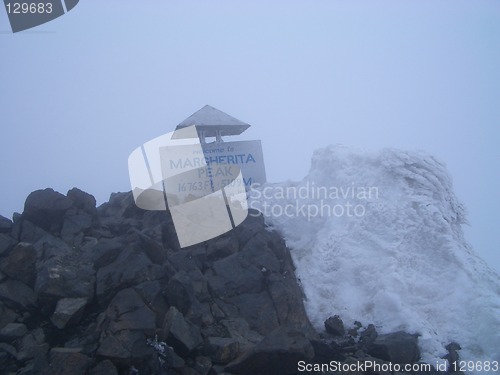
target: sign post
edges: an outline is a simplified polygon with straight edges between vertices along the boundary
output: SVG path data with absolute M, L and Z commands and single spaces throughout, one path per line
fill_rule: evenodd
M 263 184 L 266 180 L 261 141 L 242 141 L 224 142 L 223 137 L 242 134 L 250 126 L 210 106 L 205 106 L 177 126 L 175 131 L 148 142 L 133 152 L 129 158 L 129 168 L 134 198 L 138 206 L 145 209 L 160 210 L 168 209 L 171 214 L 179 241 L 181 247 L 193 245 L 215 237 L 232 229 L 241 223 L 248 216 L 247 192 L 254 183 Z M 151 187 L 145 187 L 149 176 Z M 208 138 L 214 138 L 213 142 L 208 142 Z M 159 194 L 163 194 L 163 199 L 159 199 Z

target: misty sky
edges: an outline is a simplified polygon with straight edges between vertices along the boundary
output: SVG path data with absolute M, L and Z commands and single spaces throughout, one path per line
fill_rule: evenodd
M 269 181 L 300 180 L 307 172 L 313 150 L 334 142 L 369 150 L 385 147 L 427 151 L 446 163 L 455 183 L 455 192 L 468 209 L 470 226 L 466 228 L 466 238 L 490 265 L 500 271 L 499 196 L 500 130 L 500 1 L 485 1 L 165 1 L 81 0 L 77 7 L 61 18 L 32 30 L 12 35 L 4 8 L 0 9 L 0 173 L 1 183 L 0 214 L 10 217 L 14 211 L 22 212 L 25 198 L 31 191 L 49 186 L 63 193 L 75 186 L 93 194 L 101 204 L 114 191 L 130 191 L 127 167 L 128 154 L 148 140 L 173 130 L 176 125 L 207 103 L 253 125 L 240 139 L 262 139 Z

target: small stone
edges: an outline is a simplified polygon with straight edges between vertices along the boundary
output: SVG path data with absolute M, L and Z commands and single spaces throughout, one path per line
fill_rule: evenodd
M 360 338 L 360 342 L 363 346 L 367 347 L 371 345 L 374 341 L 377 338 L 378 334 L 374 325 L 373 324 L 369 324 L 367 328 L 361 333 Z
M 203 356 L 197 356 L 195 359 L 195 363 L 194 367 L 197 372 L 201 375 L 207 375 L 212 367 L 212 363 L 209 357 Z
M 231 360 L 235 359 L 238 355 L 240 350 L 238 341 L 234 339 L 230 338 L 213 337 L 209 337 L 208 342 L 210 349 L 211 354 L 210 357 L 214 363 L 225 364 L 229 363 Z
M 345 334 L 345 330 L 342 319 L 337 315 L 334 316 L 329 318 L 324 323 L 326 331 L 331 334 L 335 336 L 344 336 Z
M 116 368 L 113 363 L 109 360 L 106 360 L 99 362 L 96 366 L 89 371 L 89 375 L 118 375 L 117 369 Z
M 50 355 L 50 375 L 83 375 L 87 374 L 87 370 L 91 363 L 91 359 L 84 354 L 80 353 L 80 349 L 66 348 L 51 348 Z
M 21 242 L 12 249 L 7 257 L 3 262 L 0 270 L 13 279 L 18 280 L 22 282 L 31 288 L 34 287 L 36 276 L 36 266 L 37 256 L 34 247 L 28 243 Z
M 26 325 L 21 323 L 10 323 L 3 327 L 0 331 L 0 340 L 3 341 L 8 341 L 19 338 L 25 335 L 28 331 Z
M 63 298 L 58 301 L 54 312 L 51 318 L 51 321 L 57 328 L 62 329 L 69 325 L 78 323 L 81 318 L 83 314 L 84 309 L 87 303 L 87 298 Z

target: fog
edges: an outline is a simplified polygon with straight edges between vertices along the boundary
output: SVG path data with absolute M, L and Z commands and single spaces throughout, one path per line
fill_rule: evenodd
M 23 210 L 24 199 L 33 190 L 50 187 L 63 193 L 75 186 L 94 195 L 100 204 L 107 200 L 111 192 L 130 190 L 127 167 L 128 154 L 146 141 L 173 130 L 177 124 L 207 103 L 253 126 L 238 139 L 262 139 L 268 181 L 299 180 L 307 173 L 313 150 L 336 142 L 368 151 L 388 147 L 426 151 L 445 163 L 454 180 L 455 192 L 468 209 L 469 224 L 465 237 L 490 265 L 500 271 L 500 240 L 498 220 L 500 181 L 498 177 L 500 110 L 500 3 L 493 1 L 381 2 L 341 1 L 211 1 L 144 1 L 138 2 L 83 0 L 71 12 L 45 25 L 18 34 L 11 33 L 5 10 L 0 11 L 0 171 L 1 181 L 0 214 L 9 217 Z

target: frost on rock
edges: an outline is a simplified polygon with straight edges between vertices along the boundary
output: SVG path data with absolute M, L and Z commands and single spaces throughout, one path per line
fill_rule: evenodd
M 340 211 L 308 217 L 299 212 L 294 215 L 279 214 L 282 210 L 267 211 L 267 221 L 282 232 L 291 250 L 297 270 L 297 277 L 302 283 L 306 297 L 306 308 L 311 321 L 319 330 L 330 315 L 337 314 L 346 322 L 374 323 L 379 331 L 385 333 L 401 330 L 420 334 L 419 341 L 424 360 L 432 362 L 446 354 L 445 345 L 456 341 L 462 345 L 461 358 L 468 360 L 499 360 L 500 334 L 500 278 L 476 254 L 463 238 L 462 224 L 466 223 L 464 208 L 454 195 L 451 180 L 444 165 L 431 156 L 417 152 L 409 152 L 387 149 L 374 153 L 363 153 L 338 145 L 318 150 L 313 154 L 311 171 L 302 181 L 262 186 L 259 191 L 268 188 L 265 199 L 261 193 L 253 194 L 252 207 L 261 208 L 264 201 L 272 208 L 290 206 L 296 207 L 297 200 L 309 207 L 359 205 L 364 207 L 363 215 L 338 215 Z M 313 188 L 325 187 L 332 195 L 318 194 Z M 298 198 L 291 193 L 303 187 L 302 194 Z M 371 187 L 374 194 L 357 194 Z

